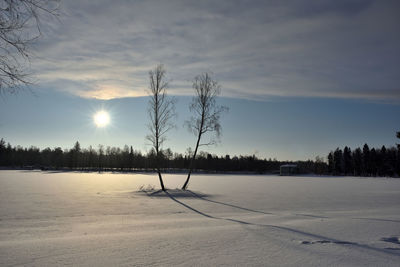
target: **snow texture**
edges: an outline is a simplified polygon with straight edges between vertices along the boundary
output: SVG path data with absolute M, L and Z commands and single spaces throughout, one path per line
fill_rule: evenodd
M 399 266 L 400 256 L 400 179 L 340 177 L 290 177 L 247 175 L 193 175 L 188 191 L 184 192 L 177 189 L 160 192 L 156 174 L 133 174 L 21 171 L 0 171 L 0 266 L 43 266 L 66 265 L 93 266 L 185 266 L 189 265 L 204 266 L 226 265 L 231 266 Z M 168 188 L 178 188 L 185 181 L 185 176 L 178 174 L 165 175 L 165 183 Z

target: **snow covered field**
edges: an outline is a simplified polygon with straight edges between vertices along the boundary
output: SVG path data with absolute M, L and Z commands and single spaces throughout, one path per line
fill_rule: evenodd
M 193 175 L 187 194 L 172 189 L 169 194 L 157 192 L 138 192 L 141 185 L 153 185 L 159 188 L 156 174 L 120 174 L 102 173 L 0 171 L 0 266 L 16 266 L 85 265 L 89 266 L 178 265 L 299 266 L 400 266 L 400 179 L 335 177 L 288 177 L 245 175 Z M 165 183 L 168 188 L 180 187 L 185 179 L 184 175 L 171 174 L 165 176 Z

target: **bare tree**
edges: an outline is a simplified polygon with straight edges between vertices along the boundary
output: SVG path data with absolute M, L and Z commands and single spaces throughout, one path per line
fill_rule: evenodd
M 175 115 L 175 104 L 174 99 L 168 97 L 166 91 L 168 84 L 165 80 L 166 71 L 163 65 L 159 64 L 154 68 L 156 69 L 149 71 L 150 85 L 149 97 L 150 96 L 148 113 L 150 120 L 148 127 L 151 133 L 145 137 L 152 145 L 156 153 L 156 167 L 161 187 L 164 192 L 165 189 L 161 173 L 161 166 L 162 146 L 166 139 L 166 133 L 174 127 L 172 119 Z
M 190 111 L 195 114 L 185 123 L 190 132 L 192 132 L 197 138 L 196 146 L 190 161 L 189 170 L 187 178 L 182 188 L 183 190 L 187 189 L 194 163 L 196 155 L 200 146 L 207 146 L 215 144 L 220 140 L 221 130 L 220 117 L 223 112 L 228 110 L 228 108 L 223 106 L 218 106 L 216 103 L 216 99 L 221 91 L 220 85 L 213 79 L 209 73 L 203 73 L 203 74 L 196 76 L 193 82 L 193 89 L 195 90 L 195 94 L 190 105 Z M 208 141 L 201 143 L 202 136 L 210 132 L 210 135 Z
M 2 0 L 0 3 L 0 93 L 14 93 L 24 85 L 30 85 L 29 74 L 25 67 L 29 62 L 32 54 L 30 50 L 31 44 L 41 36 L 41 23 L 40 18 L 46 15 L 57 18 L 58 14 L 59 0 Z

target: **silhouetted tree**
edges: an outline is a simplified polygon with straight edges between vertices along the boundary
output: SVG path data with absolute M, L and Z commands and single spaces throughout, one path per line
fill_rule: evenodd
M 63 152 L 61 148 L 60 147 L 56 147 L 53 151 L 52 164 L 56 169 L 58 169 L 64 166 L 64 162 Z
M 334 173 L 337 174 L 342 174 L 343 172 L 343 153 L 341 149 L 337 148 L 334 153 Z
M 364 144 L 363 149 L 363 162 L 362 169 L 363 175 L 371 174 L 370 157 L 370 150 L 368 145 L 366 144 Z
M 360 148 L 357 148 L 353 153 L 353 159 L 354 173 L 356 176 L 360 176 L 362 172 L 362 160 L 363 160 L 362 156 L 362 152 Z
M 134 147 L 130 146 L 129 159 L 129 168 L 132 169 L 134 168 L 134 153 L 133 148 Z
M 96 160 L 96 151 L 92 148 L 91 144 L 88 149 L 88 166 L 86 166 L 92 168 L 96 166 L 95 164 Z
M 150 85 L 149 97 L 150 96 L 148 113 L 150 120 L 148 127 L 151 133 L 145 137 L 152 145 L 155 151 L 156 161 L 156 168 L 162 190 L 165 191 L 165 189 L 161 173 L 161 160 L 162 154 L 161 152 L 163 143 L 166 139 L 166 133 L 174 127 L 172 119 L 175 115 L 175 108 L 173 99 L 167 97 L 166 91 L 168 84 L 165 80 L 166 72 L 163 65 L 159 64 L 154 68 L 156 69 L 149 71 Z
M 369 159 L 370 169 L 369 167 L 371 175 L 376 176 L 377 174 L 377 159 L 378 159 L 376 150 L 374 149 L 376 148 L 372 148 L 370 151 L 370 161 Z
M 331 175 L 333 173 L 335 169 L 334 164 L 334 158 L 332 150 L 328 155 L 327 160 L 328 158 L 328 171 Z
M 215 144 L 219 139 L 221 133 L 220 116 L 223 111 L 227 110 L 227 108 L 216 104 L 216 99 L 221 91 L 220 85 L 211 77 L 209 73 L 205 73 L 195 77 L 193 83 L 193 87 L 195 94 L 190 105 L 190 111 L 194 114 L 186 124 L 190 132 L 192 132 L 197 138 L 195 149 L 191 157 L 187 179 L 182 187 L 183 191 L 187 188 L 193 168 L 193 166 L 199 146 L 203 146 Z M 202 136 L 208 133 L 213 134 L 207 142 L 201 143 Z
M 346 145 L 343 151 L 343 159 L 344 171 L 345 175 L 352 174 L 353 167 L 352 164 L 352 160 L 351 149 L 348 147 Z
M 400 131 L 396 133 L 396 137 L 400 139 Z M 398 149 L 400 150 L 400 144 L 397 144 Z
M 72 168 L 76 168 L 79 167 L 81 152 L 81 147 L 79 142 L 77 140 L 76 143 L 74 145 L 73 150 L 72 148 L 70 152 L 71 154 L 71 159 L 72 163 L 71 166 Z
M 5 166 L 6 160 L 6 143 L 2 137 L 0 140 L 0 164 L 1 166 Z
M 101 171 L 103 169 L 104 165 L 104 146 L 99 144 L 98 147 L 98 170 Z
M 50 148 L 48 147 L 44 149 L 41 152 L 41 164 L 44 166 L 50 166 L 51 164 L 52 152 Z
M 390 168 L 389 166 L 388 155 L 386 147 L 383 145 L 378 154 L 378 159 L 376 160 L 378 172 L 379 177 L 380 176 L 386 176 Z
M 314 170 L 313 170 L 315 174 L 324 174 L 326 171 L 326 165 L 323 161 L 323 158 L 317 156 L 315 160 L 315 162 L 309 162 L 310 166 L 311 169 L 313 165 L 314 166 Z

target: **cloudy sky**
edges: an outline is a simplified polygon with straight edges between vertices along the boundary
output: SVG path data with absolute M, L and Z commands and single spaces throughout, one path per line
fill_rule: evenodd
M 101 144 L 112 145 L 132 145 L 142 150 L 148 149 L 144 140 L 146 120 L 146 91 L 148 87 L 148 71 L 160 62 L 165 65 L 170 83 L 169 93 L 178 97 L 178 129 L 173 132 L 167 146 L 182 153 L 194 140 L 180 124 L 189 116 L 187 106 L 192 94 L 191 83 L 194 76 L 203 72 L 212 72 L 222 87 L 221 103 L 230 107 L 230 111 L 224 118 L 225 127 L 221 144 L 208 150 L 218 154 L 256 154 L 262 157 L 276 157 L 280 159 L 304 159 L 322 156 L 337 146 L 358 146 L 365 142 L 377 146 L 395 144 L 395 130 L 400 130 L 400 30 L 400 3 L 396 1 L 352 1 L 137 1 L 70 0 L 62 2 L 60 21 L 43 21 L 43 36 L 34 46 L 36 57 L 30 65 L 38 82 L 32 89 L 36 96 L 29 93 L 2 97 L 0 129 L 4 138 L 14 144 L 69 147 L 78 139 L 84 146 Z M 111 126 L 101 131 L 92 126 L 92 112 L 108 108 L 112 118 Z

